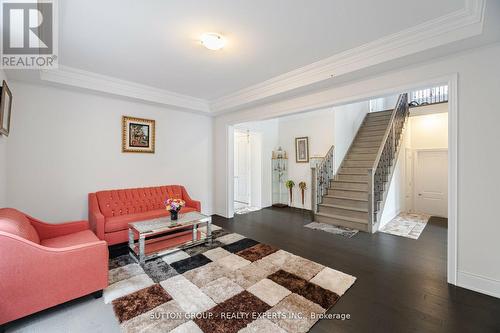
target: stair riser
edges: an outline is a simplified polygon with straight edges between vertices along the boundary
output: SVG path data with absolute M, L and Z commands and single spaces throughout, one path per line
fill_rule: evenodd
M 389 124 L 383 123 L 385 124 L 381 124 L 365 123 L 360 130 L 368 132 L 369 131 L 384 131 L 387 129 L 387 125 Z
M 379 148 L 378 147 L 368 148 L 361 148 L 357 147 L 359 148 L 350 148 L 352 149 L 348 152 L 350 153 L 355 154 L 361 153 L 359 154 L 372 154 L 376 156 L 377 153 Z
M 353 145 L 353 148 L 377 148 L 380 146 L 381 142 L 365 141 L 355 141 Z
M 368 117 L 370 118 L 377 117 L 384 117 L 391 116 L 393 112 L 393 110 L 389 110 L 385 111 L 377 112 L 368 113 Z
M 330 224 L 338 226 L 342 226 L 345 227 L 362 231 L 368 232 L 368 224 L 359 223 L 333 218 L 326 217 L 324 216 L 316 215 L 315 217 L 315 221 L 317 222 Z
M 338 189 L 339 190 L 358 190 L 367 191 L 368 189 L 368 184 L 366 183 L 352 183 L 340 182 L 336 181 L 331 184 L 331 189 L 334 190 Z
M 319 212 L 321 212 L 326 214 L 330 214 L 342 216 L 355 218 L 362 219 L 368 221 L 368 213 L 366 212 L 360 212 L 358 211 L 345 209 L 326 206 L 319 205 Z
M 367 142 L 373 142 L 380 143 L 383 137 L 383 135 L 375 136 L 370 136 L 358 135 L 355 139 L 355 145 L 356 143 Z
M 335 198 L 324 196 L 322 202 L 326 204 L 338 205 L 343 206 L 361 209 L 368 209 L 368 202 L 366 201 L 361 201 L 345 199 Z
M 344 167 L 366 167 L 366 168 L 374 166 L 373 165 L 373 161 L 357 161 L 346 160 L 343 164 Z
M 367 119 L 367 121 L 383 121 L 387 122 L 391 119 L 391 115 L 389 114 L 385 115 L 369 115 Z
M 363 175 L 339 175 L 341 174 L 337 175 L 336 180 L 347 181 L 356 181 L 365 182 L 369 179 L 368 178 L 367 174 Z
M 371 130 L 373 128 L 380 128 L 384 130 L 387 128 L 389 121 L 390 120 L 374 120 L 372 121 L 368 121 L 364 123 L 361 129 Z
M 344 190 L 328 190 L 328 195 L 338 196 L 346 198 L 357 199 L 363 199 L 367 200 L 368 196 L 367 192 L 360 192 Z
M 369 161 L 367 160 L 373 161 L 375 160 L 376 154 L 372 154 L 356 153 L 349 153 L 346 158 L 348 160 L 356 160 Z
M 384 128 L 384 130 L 375 130 L 377 131 L 365 130 L 361 129 L 358 133 L 358 137 L 375 136 L 383 136 L 385 133 L 386 132 Z
M 364 168 L 348 167 L 343 166 L 340 171 L 339 174 L 348 174 L 367 175 L 368 173 L 368 168 Z

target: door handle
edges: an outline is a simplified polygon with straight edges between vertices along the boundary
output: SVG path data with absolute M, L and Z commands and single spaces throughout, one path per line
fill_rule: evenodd
M 419 192 L 418 196 L 422 196 L 421 192 L 420 194 Z

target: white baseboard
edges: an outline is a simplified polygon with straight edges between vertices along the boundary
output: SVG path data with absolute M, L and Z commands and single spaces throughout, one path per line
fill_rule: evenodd
M 458 271 L 457 280 L 457 286 L 472 290 L 481 293 L 498 298 L 500 298 L 500 281 L 481 276 L 471 273 L 460 271 Z

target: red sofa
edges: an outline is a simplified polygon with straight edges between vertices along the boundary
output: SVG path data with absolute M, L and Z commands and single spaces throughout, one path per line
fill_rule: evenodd
M 60 224 L 47 224 L 14 209 L 8 208 L 1 208 L 0 214 L 0 325 L 39 311 L 68 301 L 92 293 L 96 296 L 102 295 L 102 290 L 108 286 L 108 250 L 106 242 L 99 240 L 90 229 L 87 221 L 79 221 Z
M 154 187 L 112 190 L 107 190 L 89 194 L 89 220 L 91 227 L 99 238 L 107 241 L 108 245 L 112 245 L 122 243 L 128 241 L 128 224 L 133 222 L 168 216 L 171 214 L 165 210 L 165 202 L 167 198 L 176 198 L 184 200 L 187 204 L 181 209 L 181 213 L 196 211 L 200 212 L 201 206 L 199 201 L 192 200 L 183 186 L 176 185 Z

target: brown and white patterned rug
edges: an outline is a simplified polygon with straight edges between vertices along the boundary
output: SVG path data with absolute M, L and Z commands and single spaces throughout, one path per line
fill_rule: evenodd
M 401 213 L 394 218 L 381 228 L 380 231 L 385 233 L 408 238 L 414 239 L 418 239 L 425 228 L 427 223 L 431 216 L 430 215 L 415 213 Z
M 104 290 L 104 301 L 113 305 L 115 314 L 124 332 L 151 332 L 194 333 L 277 332 L 286 333 L 307 332 L 321 317 L 350 288 L 356 278 L 277 248 L 216 227 L 212 246 L 198 246 L 147 262 L 142 268 L 127 255 L 110 260 L 109 287 Z

